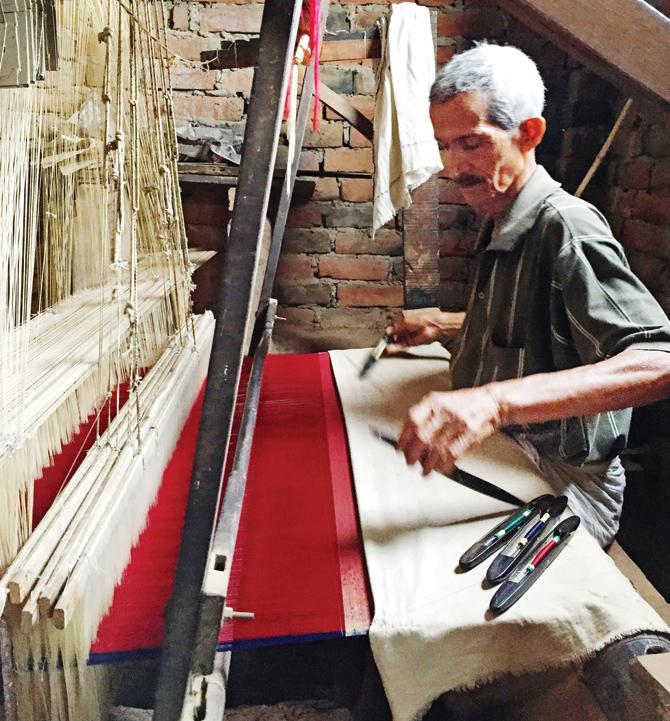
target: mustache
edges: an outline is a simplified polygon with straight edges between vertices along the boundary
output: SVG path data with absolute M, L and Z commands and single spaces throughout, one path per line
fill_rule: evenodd
M 462 187 L 468 187 L 476 185 L 484 181 L 478 176 L 467 174 L 461 174 L 455 178 L 455 182 Z

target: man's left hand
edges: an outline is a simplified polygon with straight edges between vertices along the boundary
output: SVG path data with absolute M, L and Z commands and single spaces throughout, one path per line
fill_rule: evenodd
M 405 455 L 408 465 L 420 461 L 425 475 L 434 469 L 446 474 L 453 469 L 457 460 L 472 447 L 480 443 L 500 428 L 502 424 L 500 408 L 495 396 L 486 385 L 478 388 L 441 392 L 431 392 L 409 410 L 408 416 L 398 442 L 398 447 Z

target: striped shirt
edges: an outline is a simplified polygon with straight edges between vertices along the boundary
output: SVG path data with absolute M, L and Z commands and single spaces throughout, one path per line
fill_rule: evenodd
M 629 267 L 620 245 L 613 237 L 607 221 L 595 207 L 563 191 L 541 166 L 537 168 L 504 217 L 495 226 L 485 225 L 480 237 L 477 264 L 465 322 L 455 346 L 452 374 L 454 388 L 470 387 L 538 373 L 567 369 L 599 361 L 630 348 L 670 351 L 670 324 L 665 313 Z M 612 459 L 625 447 L 632 411 L 624 410 L 506 429 L 515 434 L 522 433 L 542 455 L 559 458 L 578 465 Z

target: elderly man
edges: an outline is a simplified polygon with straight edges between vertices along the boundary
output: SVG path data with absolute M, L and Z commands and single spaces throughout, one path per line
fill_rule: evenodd
M 464 452 L 501 428 L 513 436 L 534 459 L 557 492 L 565 493 L 589 530 L 603 546 L 611 542 L 618 528 L 626 477 L 618 457 L 626 442 L 632 407 L 668 396 L 670 379 L 670 326 L 664 312 L 628 267 L 625 257 L 602 214 L 593 206 L 567 193 L 536 163 L 535 151 L 545 132 L 543 83 L 534 63 L 517 48 L 481 45 L 455 57 L 439 71 L 431 91 L 431 115 L 437 140 L 444 150 L 446 168 L 473 209 L 488 217 L 478 240 L 476 269 L 466 314 L 427 312 L 399 321 L 389 331 L 398 338 L 391 350 L 455 336 L 452 366 L 453 391 L 431 393 L 410 410 L 399 443 L 408 463 L 421 462 L 425 472 L 435 469 L 447 472 Z

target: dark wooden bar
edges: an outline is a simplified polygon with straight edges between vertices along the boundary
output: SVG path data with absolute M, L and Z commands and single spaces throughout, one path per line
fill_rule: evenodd
M 166 613 L 166 632 L 155 700 L 154 721 L 176 721 L 180 718 L 197 641 L 202 592 L 216 516 L 241 369 L 244 332 L 250 311 L 250 291 L 257 262 L 257 251 L 267 211 L 281 125 L 282 114 L 302 4 L 300 0 L 278 0 L 265 5 L 262 19 L 258 69 L 254 77 L 230 235 L 226 249 L 218 303 L 218 311 L 188 503 L 173 594 Z

